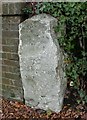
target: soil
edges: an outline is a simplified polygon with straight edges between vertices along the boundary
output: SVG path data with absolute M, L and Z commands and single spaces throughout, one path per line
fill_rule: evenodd
M 28 106 L 27 106 L 21 102 L 11 100 L 3 99 L 5 98 L 0 98 L 0 102 L 2 105 L 0 111 L 0 116 L 1 120 L 87 120 L 87 108 L 86 106 L 81 104 L 77 105 L 76 104 L 72 106 L 70 104 L 64 105 L 62 110 L 58 113 L 57 113 L 50 111 L 46 111 L 39 109 L 35 109 Z

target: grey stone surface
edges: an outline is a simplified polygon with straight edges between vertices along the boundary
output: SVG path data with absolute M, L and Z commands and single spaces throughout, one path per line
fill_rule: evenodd
M 54 32 L 54 28 L 57 24 L 57 20 L 53 17 L 45 14 L 40 14 L 26 20 L 19 25 L 19 51 L 18 51 L 20 63 L 20 68 L 23 86 L 24 92 L 25 103 L 30 106 L 33 107 L 42 109 L 47 110 L 49 109 L 53 111 L 58 112 L 60 111 L 62 107 L 65 90 L 67 81 L 66 80 L 64 70 L 63 60 L 64 58 L 60 48 Z

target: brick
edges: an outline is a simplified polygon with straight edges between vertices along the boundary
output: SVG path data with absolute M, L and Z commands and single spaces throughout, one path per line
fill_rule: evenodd
M 2 58 L 5 58 L 6 60 L 6 53 L 1 53 L 0 54 L 2 54 Z
M 13 72 L 16 73 L 20 73 L 20 67 L 19 66 L 17 67 L 13 67 Z
M 10 30 L 17 30 L 15 31 L 19 30 L 19 28 L 18 24 L 10 24 Z
M 5 85 L 6 84 L 7 85 L 19 87 L 22 87 L 22 84 L 20 80 L 14 80 L 6 78 L 3 77 L 2 80 L 2 84 Z
M 2 60 L 2 64 L 4 65 L 15 66 L 19 66 L 19 62 L 18 61 L 10 60 Z
M 15 9 L 14 7 L 15 11 L 14 9 L 15 14 L 22 14 L 22 10 L 24 7 L 24 3 L 15 3 Z
M 0 59 L 0 70 L 2 66 L 2 59 Z
M 21 78 L 20 74 L 16 74 L 4 72 L 2 72 L 2 77 L 3 77 L 15 80 L 20 80 Z
M 0 44 L 2 44 L 2 31 L 0 31 Z
M 19 32 L 17 31 L 2 31 L 2 39 L 7 37 L 11 38 L 9 37 L 14 38 L 19 38 Z
M 0 17 L 2 14 L 2 4 L 0 0 Z
M 3 30 L 2 33 L 2 37 L 3 41 L 2 39 L 3 42 L 1 43 L 6 44 L 6 39 L 7 37 L 11 39 L 12 38 L 19 38 L 18 24 L 20 23 L 20 17 L 19 16 L 17 17 L 13 16 L 15 17 L 6 17 L 8 18 L 4 17 L 3 16 L 2 24 L 3 22 L 2 26 Z M 10 43 L 10 42 L 9 41 L 9 43 Z
M 18 46 L 10 45 L 12 46 L 4 45 L 3 44 L 2 49 L 4 52 L 12 52 L 17 53 L 18 51 Z
M 23 94 L 21 89 L 15 90 L 8 88 L 10 89 L 0 91 L 3 93 L 1 93 L 2 95 L 0 96 L 3 96 L 7 99 L 13 100 L 12 99 L 14 100 L 23 101 Z
M 9 3 L 9 14 L 12 15 L 10 14 L 15 14 L 19 15 L 22 14 L 22 8 L 24 7 L 24 3 L 19 2 L 21 3 L 16 2 L 18 3 Z
M 0 91 L 0 95 L 1 94 L 4 94 L 2 95 L 8 98 L 20 99 L 23 98 L 23 94 L 21 80 L 20 70 L 19 67 L 20 67 L 19 64 L 18 50 L 19 34 L 19 28 L 18 26 L 21 21 L 21 15 L 20 16 L 16 16 L 16 14 L 21 14 L 21 10 L 22 7 L 20 3 L 4 3 L 2 7 L 3 7 L 3 15 L 6 15 L 2 17 L 2 44 L 1 42 L 3 49 L 3 53 L 0 52 L 0 56 L 2 56 L 3 60 L 0 60 L 0 64 L 1 62 L 3 65 L 2 67 L 1 63 L 0 65 L 2 68 L 3 73 L 2 71 L 3 80 L 2 78 L 3 84 L 4 85 L 0 85 L 1 88 L 2 86 L 2 93 Z M 24 4 L 23 2 L 22 6 Z M 1 84 L 1 80 L 0 82 Z
M 19 16 L 12 16 L 14 17 L 9 17 L 9 20 L 10 24 L 17 24 L 18 25 L 21 21 L 21 17 Z
M 8 40 L 7 38 L 7 45 L 17 45 L 17 47 L 19 43 L 19 39 L 17 37 L 16 39 L 14 38 L 11 39 L 10 37 Z
M 8 16 L 3 16 L 2 18 L 2 22 L 3 26 L 5 24 L 10 24 L 10 17 Z
M 2 89 L 7 90 L 8 90 L 12 91 L 10 90 L 14 91 L 15 89 L 15 92 L 19 90 L 19 89 L 22 90 L 22 88 L 20 87 L 18 87 L 6 84 L 2 84 Z M 1 83 L 0 85 L 1 87 Z
M 2 67 L 0 67 L 0 83 L 2 83 Z
M 2 89 L 0 89 L 0 96 L 2 99 Z M 0 104 L 1 106 L 1 102 Z
M 7 90 L 9 86 L 7 85 L 2 84 L 2 89 Z M 1 86 L 1 85 L 0 84 L 0 86 Z
M 13 46 L 17 45 L 17 47 L 19 43 L 19 39 L 17 38 L 9 38 L 6 37 L 2 38 L 2 44 L 5 45 L 15 45 Z
M 12 15 L 14 14 L 14 3 L 9 3 L 8 7 L 9 11 L 9 13 L 7 14 Z
M 8 72 L 18 74 L 20 74 L 20 70 L 18 66 L 15 67 L 3 65 L 2 68 L 3 73 L 4 72 Z
M 12 81 L 7 78 L 2 78 L 2 84 L 8 84 L 8 86 L 11 82 Z
M 19 59 L 19 58 L 18 54 L 6 53 L 6 55 L 7 59 L 12 60 L 18 61 Z
M 7 94 L 4 94 L 4 91 L 6 93 L 8 91 L 1 88 L 0 89 L 0 97 L 3 97 L 3 95 L 6 99 Z
M 13 15 L 18 14 L 18 15 L 22 14 L 22 8 L 23 8 L 25 4 L 20 2 L 19 4 L 19 2 L 15 3 L 9 3 L 11 2 L 7 3 L 4 3 L 2 7 L 3 13 L 4 15 L 8 14 L 9 15 Z
M 0 88 L 2 88 L 2 83 L 0 83 Z
M 18 25 L 21 21 L 21 17 L 19 16 L 3 16 L 2 19 L 2 24 L 17 24 Z
M 2 53 L 0 53 L 0 58 L 2 58 Z
M 11 80 L 11 85 L 18 87 L 22 87 L 22 82 L 19 80 Z
M 0 75 L 0 83 L 2 83 L 2 75 Z M 1 71 L 0 70 L 1 73 L 0 74 L 3 72 Z
M 8 66 L 2 66 L 2 71 L 5 72 L 10 72 L 11 74 L 12 70 L 12 67 Z
M 10 25 L 7 21 L 7 24 L 5 21 L 5 24 L 2 24 L 2 30 L 10 30 Z
M 8 14 L 8 3 L 3 3 L 2 6 L 2 14 L 4 15 Z
M 11 24 L 7 22 L 8 23 L 4 22 L 6 23 L 2 24 L 2 30 L 7 31 L 11 31 L 9 30 L 14 31 L 12 30 L 17 31 L 19 30 L 19 25 L 18 27 L 19 23 L 17 23 Z
M 2 66 L 0 66 L 0 84 L 2 81 Z
M 12 53 L 2 53 L 2 58 L 9 60 L 12 60 L 19 61 L 19 57 L 18 54 Z
M 8 66 L 2 66 L 2 71 L 10 72 L 9 71 L 9 70 Z
M 2 89 L 1 90 L 4 97 L 9 99 L 12 98 L 10 99 L 22 100 L 23 98 L 23 91 L 21 87 L 15 87 L 6 85 L 2 85 Z
M 6 38 L 2 38 L 2 44 L 5 44 L 6 46 L 7 42 L 6 43 L 7 39 Z
M 0 52 L 2 52 L 2 45 L 0 43 Z

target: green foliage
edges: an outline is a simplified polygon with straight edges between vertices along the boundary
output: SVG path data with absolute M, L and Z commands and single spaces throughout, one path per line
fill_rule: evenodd
M 72 81 L 73 81 L 73 86 L 78 92 L 80 99 L 76 101 L 78 102 L 87 103 L 86 87 L 87 81 L 87 77 L 86 79 L 87 73 L 87 37 L 87 2 L 79 3 L 72 3 L 68 2 L 64 3 L 57 2 L 51 3 L 53 2 L 38 2 L 40 3 L 35 3 L 34 6 L 35 10 L 35 14 L 46 13 L 51 15 L 57 18 L 58 20 L 58 25 L 55 29 L 55 33 L 60 33 L 62 35 L 58 36 L 58 40 L 60 44 L 60 45 L 64 50 L 67 54 L 68 56 L 67 61 L 69 61 L 70 61 L 69 63 L 67 62 L 66 71 L 67 78 Z M 24 11 L 28 14 L 33 14 L 33 11 L 31 11 L 31 8 L 27 8 L 27 10 L 25 9 Z
M 23 13 L 27 14 L 31 14 L 32 12 L 32 8 L 30 7 L 28 8 L 26 7 L 22 9 Z

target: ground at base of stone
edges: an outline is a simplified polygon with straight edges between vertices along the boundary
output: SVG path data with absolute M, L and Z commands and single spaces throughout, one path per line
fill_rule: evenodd
M 29 107 L 22 103 L 17 101 L 13 101 L 0 98 L 0 103 L 2 103 L 1 107 L 0 108 L 0 119 L 3 120 L 87 120 L 87 112 L 85 106 L 81 105 L 81 104 L 74 107 L 70 107 L 69 105 L 63 106 L 63 110 L 62 108 L 61 112 L 57 113 L 49 111 L 46 111 L 38 109 L 36 110 Z

